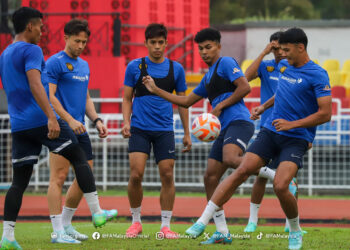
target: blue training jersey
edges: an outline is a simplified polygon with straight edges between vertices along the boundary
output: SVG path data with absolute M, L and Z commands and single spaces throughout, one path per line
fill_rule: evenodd
M 173 131 L 173 113 L 172 104 L 159 96 L 151 95 L 144 95 L 146 96 L 135 97 L 133 101 L 132 108 L 131 126 L 150 131 Z M 133 60 L 128 64 L 125 75 L 124 85 L 134 88 L 139 79 L 141 71 L 141 58 Z M 145 60 L 147 67 L 147 72 L 151 77 L 158 78 L 164 78 L 168 76 L 170 62 L 167 58 L 161 63 L 153 63 L 147 56 Z M 175 92 L 182 92 L 186 91 L 187 87 L 185 80 L 185 73 L 183 68 L 178 62 L 173 62 L 174 71 L 175 87 Z
M 314 139 L 316 131 L 316 127 L 300 128 L 277 132 L 272 124 L 273 121 L 277 119 L 284 119 L 290 121 L 300 120 L 318 111 L 319 107 L 318 108 L 317 98 L 331 95 L 331 89 L 327 72 L 322 68 L 311 60 L 303 66 L 297 68 L 288 64 L 287 60 L 282 60 L 279 65 L 280 72 L 279 80 L 275 96 L 275 101 L 272 113 L 263 126 L 274 132 L 287 136 L 304 139 L 312 143 Z
M 231 121 L 240 120 L 244 120 L 250 122 L 252 122 L 250 118 L 250 114 L 248 109 L 245 105 L 243 99 L 233 105 L 223 109 L 219 117 L 222 129 L 224 129 Z M 219 65 L 217 69 L 217 74 L 224 79 L 229 80 L 232 84 L 237 79 L 245 76 L 237 63 L 233 58 L 229 57 L 222 57 Z M 209 68 L 209 71 L 205 75 L 198 86 L 193 90 L 194 93 L 204 98 L 208 98 L 208 92 L 205 85 L 209 84 L 215 70 L 217 64 L 219 60 Z M 212 107 L 214 108 L 221 102 L 225 100 L 231 96 L 234 92 L 228 92 L 222 94 L 215 98 L 212 102 Z
M 80 58 L 74 59 L 70 57 L 63 51 L 62 51 L 48 58 L 47 63 L 46 62 L 49 83 L 56 84 L 57 86 L 56 93 L 55 95 L 62 105 L 65 110 L 76 120 L 84 124 L 85 123 L 86 100 L 90 75 L 89 67 L 87 62 Z
M 0 74 L 5 92 L 7 96 L 8 104 L 8 110 L 10 118 L 11 130 L 13 132 L 21 131 L 46 125 L 48 121 L 47 117 L 37 103 L 31 91 L 26 72 L 33 69 L 41 71 L 41 80 L 48 95 L 49 93 L 47 77 L 44 58 L 43 56 L 42 49 L 38 46 L 27 42 L 19 41 L 8 46 L 3 52 L 0 57 Z
M 274 59 L 270 60 L 265 60 L 260 63 L 258 70 L 258 75 L 261 81 L 261 90 L 260 88 L 261 104 L 262 104 L 269 100 L 275 93 L 277 88 L 279 73 L 279 68 Z M 261 115 L 261 123 L 259 124 L 263 125 L 272 112 L 272 108 L 271 108 L 267 110 Z

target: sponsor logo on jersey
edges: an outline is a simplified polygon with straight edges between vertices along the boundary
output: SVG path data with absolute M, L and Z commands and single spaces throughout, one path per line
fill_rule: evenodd
M 331 91 L 331 87 L 328 85 L 327 84 L 323 90 L 330 91 Z
M 233 69 L 233 74 L 236 74 L 234 73 L 240 72 L 240 69 L 236 68 Z
M 298 84 L 302 83 L 302 78 L 295 79 L 286 77 L 287 76 L 281 76 L 281 80 L 282 79 L 292 84 L 294 84 L 298 83 Z
M 71 71 L 73 71 L 74 68 L 72 64 L 70 63 L 66 63 L 67 69 Z
M 84 82 L 82 81 L 86 81 L 90 78 L 89 77 L 88 75 L 82 76 L 73 75 L 72 78 L 73 79 L 78 80 Z

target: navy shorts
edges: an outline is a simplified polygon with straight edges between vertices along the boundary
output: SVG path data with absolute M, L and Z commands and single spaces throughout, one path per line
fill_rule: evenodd
M 254 141 L 250 146 L 247 151 L 256 154 L 262 158 L 267 162 L 273 159 L 280 163 L 284 161 L 290 161 L 295 163 L 299 167 L 297 168 L 302 168 L 302 160 L 304 155 L 308 149 L 308 141 L 298 138 L 291 137 L 279 134 L 265 128 L 262 128 Z
M 254 133 L 255 128 L 253 123 L 247 121 L 241 120 L 237 120 L 231 122 L 225 129 L 220 132 L 220 134 L 213 144 L 210 152 L 209 157 L 218 161 L 222 163 L 223 155 L 223 149 L 224 145 L 229 144 L 234 144 L 238 146 L 245 152 L 248 144 L 250 140 Z
M 157 165 L 161 160 L 170 159 L 175 159 L 175 146 L 174 131 L 153 131 L 143 130 L 135 127 L 131 127 L 131 136 L 129 139 L 129 146 L 128 153 L 137 152 L 141 152 L 150 155 L 151 149 L 151 145 L 153 146 L 153 150 Z
M 92 160 L 93 158 L 92 147 L 90 139 L 88 133 L 83 133 L 85 134 L 77 135 L 76 136 L 76 137 L 80 146 L 86 154 L 87 160 Z
M 73 143 L 78 143 L 77 139 L 72 130 L 68 125 L 68 124 L 61 119 L 59 119 L 58 122 L 61 130 L 58 138 L 52 140 L 47 137 L 48 131 L 47 125 L 26 130 L 15 132 L 12 133 L 12 161 L 13 167 L 19 167 L 25 165 L 29 165 L 36 164 L 43 145 L 47 146 L 51 152 L 60 154 L 61 150 L 65 148 Z

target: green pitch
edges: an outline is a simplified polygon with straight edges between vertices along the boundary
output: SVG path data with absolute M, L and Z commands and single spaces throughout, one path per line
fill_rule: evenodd
M 147 223 L 143 224 L 143 233 L 138 239 L 124 239 L 124 234 L 130 223 L 119 223 L 114 221 L 109 223 L 101 229 L 95 230 L 91 223 L 74 223 L 74 225 L 79 232 L 89 235 L 89 240 L 84 242 L 80 245 L 54 244 L 50 243 L 50 236 L 52 228 L 50 223 L 30 223 L 18 222 L 16 225 L 16 238 L 20 245 L 25 249 L 127 249 L 184 249 L 188 250 L 197 249 L 240 249 L 244 250 L 251 249 L 264 249 L 268 250 L 275 249 L 287 249 L 288 245 L 287 240 L 288 234 L 284 233 L 282 226 L 264 226 L 258 227 L 257 232 L 251 234 L 243 233 L 244 225 L 238 226 L 229 226 L 233 239 L 232 245 L 212 245 L 204 247 L 198 244 L 208 235 L 203 235 L 196 239 L 190 239 L 185 237 L 184 232 L 190 225 L 188 224 L 172 224 L 172 230 L 180 233 L 180 239 L 172 240 L 161 240 L 157 239 L 156 234 L 159 230 L 160 224 L 153 224 Z M 309 232 L 304 236 L 303 243 L 303 249 L 350 249 L 350 244 L 349 238 L 350 232 L 350 228 L 327 228 L 305 227 L 303 229 Z M 208 225 L 206 232 L 210 236 L 215 230 L 214 225 Z M 100 239 L 92 239 L 93 234 Z

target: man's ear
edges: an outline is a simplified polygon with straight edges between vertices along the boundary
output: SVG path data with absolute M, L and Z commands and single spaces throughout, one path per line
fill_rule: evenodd
M 26 27 L 26 30 L 31 32 L 33 29 L 33 23 L 31 22 L 29 22 Z
M 301 43 L 299 43 L 298 46 L 298 51 L 301 52 L 305 51 L 305 45 Z

